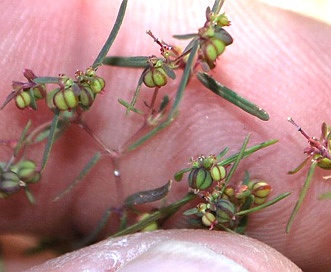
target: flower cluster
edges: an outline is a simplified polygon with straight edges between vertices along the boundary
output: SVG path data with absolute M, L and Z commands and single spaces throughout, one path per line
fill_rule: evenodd
M 75 78 L 73 79 L 61 74 L 59 77 L 53 78 L 45 78 L 37 77 L 31 70 L 27 69 L 24 71 L 23 75 L 27 78 L 28 82 L 13 82 L 13 91 L 7 98 L 2 108 L 10 101 L 14 99 L 17 107 L 20 109 L 31 108 L 37 110 L 37 101 L 40 100 L 45 99 L 47 106 L 52 110 L 66 111 L 76 109 L 88 110 L 92 105 L 97 94 L 104 90 L 106 80 L 96 75 L 96 70 L 90 67 L 85 72 L 78 70 L 75 74 Z M 47 93 L 46 86 L 47 83 L 56 84 L 60 86 Z
M 256 180 L 250 180 L 247 178 L 238 186 L 234 186 L 227 183 L 227 172 L 225 167 L 217 163 L 217 159 L 213 154 L 207 157 L 201 156 L 192 161 L 192 166 L 189 174 L 188 181 L 189 186 L 194 192 L 202 197 L 203 201 L 194 208 L 184 213 L 188 215 L 194 214 L 201 218 L 202 224 L 210 228 L 229 228 L 240 232 L 239 227 L 243 228 L 243 222 L 248 220 L 242 220 L 246 216 L 241 216 L 240 212 L 248 210 L 255 206 L 261 205 L 265 203 L 267 198 L 271 191 L 271 186 L 264 181 Z
M 37 183 L 40 179 L 40 173 L 37 169 L 35 162 L 31 160 L 23 160 L 15 164 L 9 166 L 5 165 L 0 165 L 0 198 L 5 198 L 17 192 L 22 188 L 27 188 L 28 184 Z
M 223 27 L 225 26 L 229 26 L 230 22 L 227 17 L 224 13 L 218 15 L 211 11 L 210 8 L 207 8 L 206 13 L 206 22 L 204 27 L 200 28 L 198 32 L 200 49 L 199 52 L 198 60 L 201 64 L 203 69 L 207 71 L 211 69 L 215 68 L 217 59 L 224 51 L 226 46 L 232 44 L 233 40 L 231 36 Z

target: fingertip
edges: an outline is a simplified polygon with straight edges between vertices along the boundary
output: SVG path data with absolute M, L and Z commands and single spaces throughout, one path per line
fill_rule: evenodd
M 146 233 L 141 233 L 112 239 L 108 239 L 91 246 L 65 255 L 47 262 L 40 266 L 30 269 L 29 272 L 44 271 L 80 271 L 86 270 L 91 271 L 135 271 L 139 270 L 150 271 L 170 271 L 174 269 L 182 271 L 200 271 L 205 269 L 209 271 L 261 271 L 261 267 L 264 271 L 301 271 L 297 266 L 277 251 L 266 245 L 254 239 L 245 236 L 223 232 L 196 230 L 171 230 L 167 231 L 158 231 Z

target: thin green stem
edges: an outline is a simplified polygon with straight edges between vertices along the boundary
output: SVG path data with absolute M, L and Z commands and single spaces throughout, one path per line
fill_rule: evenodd
M 286 233 L 289 233 L 293 222 L 299 210 L 311 184 L 312 179 L 315 169 L 315 168 L 317 165 L 317 161 L 313 161 L 309 169 L 304 185 L 300 193 L 299 199 L 298 199 L 292 212 L 286 227 Z
M 286 193 L 281 194 L 275 198 L 265 203 L 255 207 L 235 213 L 236 216 L 240 216 L 247 215 L 247 214 L 261 210 L 274 204 L 287 197 L 291 194 L 290 192 L 286 192 Z
M 185 67 L 184 72 L 177 91 L 174 103 L 168 115 L 167 119 L 155 128 L 150 131 L 135 142 L 128 147 L 126 151 L 131 151 L 135 149 L 144 143 L 149 139 L 165 128 L 172 123 L 178 112 L 178 109 L 181 101 L 183 97 L 184 91 L 191 73 L 191 71 L 194 59 L 195 56 L 198 48 L 198 42 L 197 40 L 194 44 Z
M 44 169 L 46 165 L 49 158 L 50 153 L 54 142 L 55 134 L 56 131 L 59 118 L 60 111 L 56 109 L 55 112 L 52 122 L 49 135 L 47 141 L 44 151 L 43 157 L 42 160 L 41 168 L 40 172 L 42 172 Z
M 223 188 L 224 190 L 226 186 L 229 182 L 231 178 L 235 172 L 240 162 L 244 157 L 245 152 L 250 136 L 251 135 L 247 135 L 240 150 L 240 151 L 237 156 L 235 161 L 228 174 L 225 180 L 225 186 L 223 186 Z

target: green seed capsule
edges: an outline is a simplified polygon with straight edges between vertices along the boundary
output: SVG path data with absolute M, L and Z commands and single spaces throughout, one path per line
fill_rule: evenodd
M 218 181 L 223 180 L 226 176 L 226 171 L 225 167 L 216 165 L 214 166 L 210 169 L 210 171 L 211 175 L 214 181 Z
M 254 204 L 256 205 L 260 205 L 265 203 L 267 198 L 267 197 L 262 198 L 258 197 L 254 197 Z
M 216 204 L 216 217 L 217 221 L 221 223 L 225 223 L 233 220 L 233 219 L 235 212 L 235 207 L 233 203 L 226 199 L 219 199 Z
M 227 16 L 224 13 L 220 15 L 217 19 L 217 25 L 222 26 L 229 26 L 231 22 L 229 20 Z
M 21 162 L 17 164 L 15 168 L 17 167 L 17 174 L 22 180 L 31 178 L 34 174 L 36 170 L 36 166 L 35 162 L 28 160 L 24 160 L 26 161 L 21 161 Z
M 201 167 L 202 166 L 207 169 L 209 169 L 215 164 L 216 160 L 215 156 L 211 155 L 210 156 L 206 157 L 208 158 L 202 157 L 203 159 L 201 163 Z
M 188 178 L 189 184 L 189 185 L 192 189 L 196 189 L 203 190 L 207 189 L 212 185 L 213 181 L 211 175 L 209 171 L 203 168 L 195 168 L 191 170 L 191 171 Z
M 148 71 L 147 72 L 144 76 L 143 79 L 144 84 L 148 87 L 152 88 L 157 87 L 161 87 L 167 84 L 167 75 L 163 68 L 161 67 L 157 67 L 159 68 L 154 68 Z
M 16 106 L 20 109 L 24 109 L 28 107 L 30 105 L 31 101 L 31 97 L 29 93 L 30 92 L 22 92 L 16 96 L 15 100 Z
M 321 158 L 323 159 L 319 159 L 317 163 L 317 165 L 323 169 L 329 170 L 330 168 L 331 170 L 331 163 L 330 159 L 326 158 Z
M 263 181 L 260 181 L 256 182 L 251 186 L 252 194 L 257 197 L 264 198 L 265 198 L 269 195 L 271 191 L 271 187 L 270 185 Z
M 224 190 L 222 197 L 222 198 L 226 199 L 230 199 L 234 197 L 235 195 L 235 190 L 232 186 L 228 185 Z
M 63 111 L 64 111 L 75 108 L 78 104 L 78 100 L 75 94 L 72 89 L 67 89 L 65 90 L 60 90 L 54 94 L 53 101 L 53 103 L 58 110 Z
M 94 93 L 97 94 L 101 92 L 105 87 L 105 80 L 103 78 L 99 77 L 96 77 L 92 80 L 91 80 L 90 84 L 89 84 Z
M 35 87 L 32 89 L 34 97 L 36 100 L 44 98 L 46 94 L 46 88 L 45 84 L 42 84 Z
M 5 194 L 8 195 L 12 194 L 20 190 L 20 179 L 17 174 L 11 171 L 5 171 L 7 172 L 3 172 L 0 177 L 0 192 Z
M 215 215 L 209 212 L 208 212 L 204 214 L 201 219 L 203 224 L 208 227 L 213 226 L 211 225 L 215 224 L 216 220 L 216 217 L 214 216 Z
M 206 209 L 208 209 L 208 207 L 206 203 L 199 203 L 197 206 L 198 213 L 199 212 L 205 213 Z
M 78 100 L 83 109 L 86 110 L 90 108 L 94 101 L 95 97 L 95 95 L 93 91 L 88 85 L 83 85 L 85 86 L 81 86 L 81 90 L 78 96 Z
M 33 183 L 39 181 L 40 177 L 40 175 L 37 171 L 36 173 L 36 163 L 30 160 L 25 160 L 21 162 L 14 166 L 12 170 L 16 172 L 20 179 L 21 180 L 28 183 Z
M 152 223 L 148 225 L 142 229 L 140 230 L 143 232 L 153 231 L 158 229 L 158 224 L 156 222 L 152 222 Z M 145 213 L 141 215 L 138 218 L 138 222 L 142 221 L 150 216 L 150 214 L 149 213 Z
M 223 41 L 214 37 L 207 40 L 202 47 L 202 50 L 204 58 L 208 61 L 206 62 L 214 62 L 217 58 L 219 55 L 223 53 L 225 49 L 225 45 Z

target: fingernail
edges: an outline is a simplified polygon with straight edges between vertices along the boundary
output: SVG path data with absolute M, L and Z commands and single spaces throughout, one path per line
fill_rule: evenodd
M 248 270 L 240 264 L 229 258 L 223 255 L 221 255 L 210 249 L 204 246 L 193 243 L 180 241 L 164 241 L 152 247 L 147 251 L 136 258 L 117 271 L 127 272 L 134 271 L 144 272 L 153 271 L 188 271 L 192 272 L 199 271 L 206 271 L 210 272 L 215 271 L 243 272 Z

